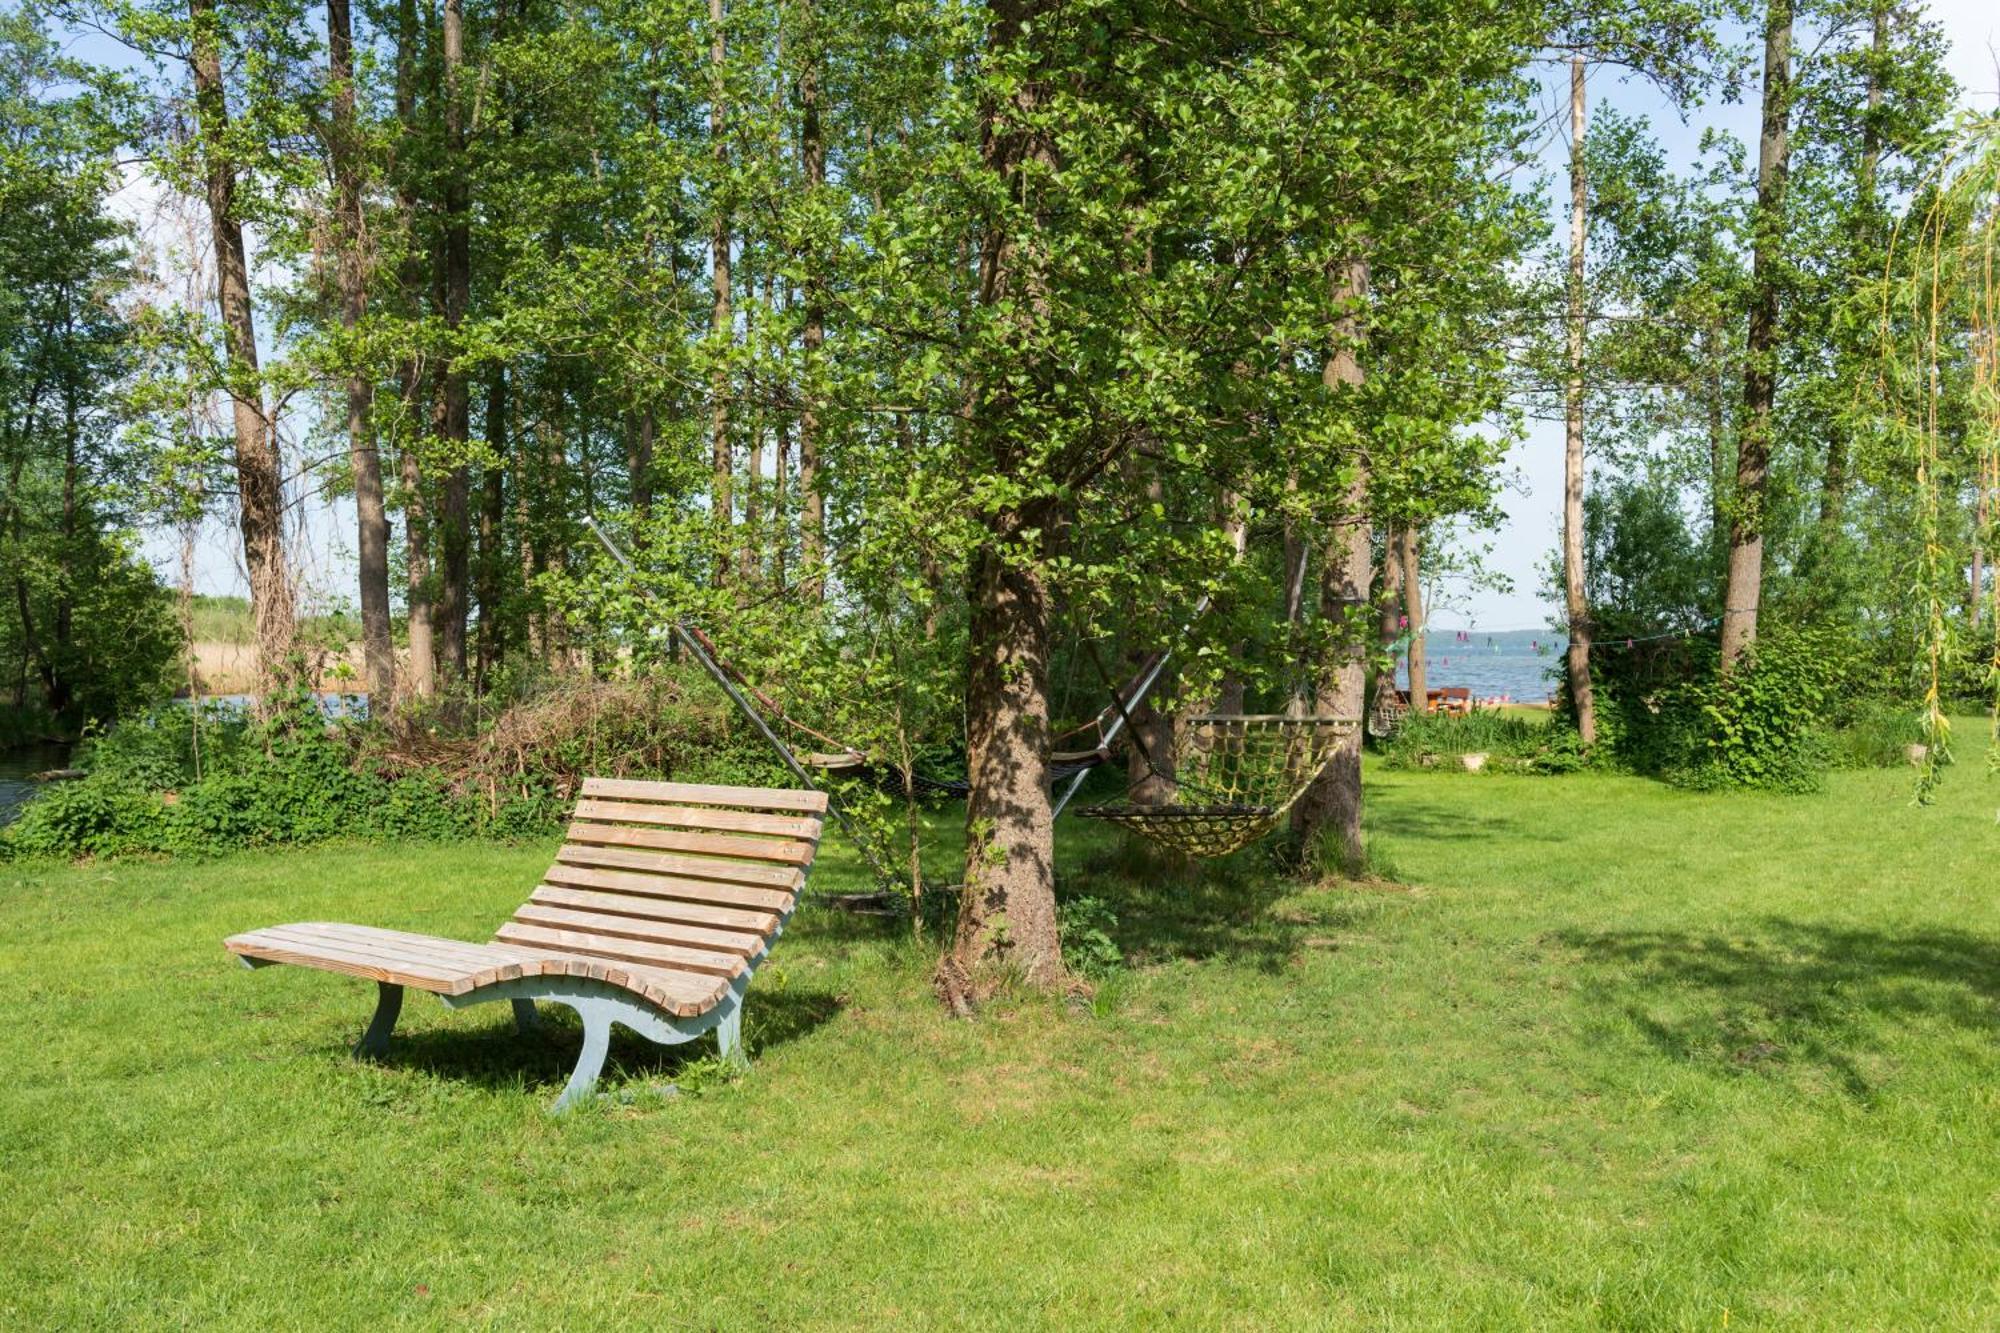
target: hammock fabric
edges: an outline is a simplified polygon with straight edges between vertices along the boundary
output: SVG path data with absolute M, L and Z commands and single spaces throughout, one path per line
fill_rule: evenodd
M 1193 857 L 1219 857 L 1241 849 L 1274 830 L 1319 773 L 1340 742 L 1353 733 L 1359 722 L 1352 718 L 1212 714 L 1183 719 L 1177 724 L 1173 772 L 1155 774 L 1178 788 L 1177 799 L 1162 804 L 1107 803 L 1081 810 L 1080 815 L 1119 824 L 1157 843 Z

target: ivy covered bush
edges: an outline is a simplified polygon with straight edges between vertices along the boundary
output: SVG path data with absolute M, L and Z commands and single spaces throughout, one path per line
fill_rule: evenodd
M 168 705 L 133 716 L 80 745 L 74 762 L 88 777 L 47 787 L 0 836 L 0 856 L 207 855 L 244 847 L 315 844 L 337 839 L 500 839 L 551 834 L 559 827 L 578 783 L 587 774 L 756 783 L 780 781 L 767 749 L 714 702 L 693 702 L 677 676 L 645 682 L 573 682 L 521 697 L 489 720 L 455 721 L 442 711 L 379 724 L 357 719 L 330 720 L 312 697 L 300 693 L 260 720 L 235 710 Z

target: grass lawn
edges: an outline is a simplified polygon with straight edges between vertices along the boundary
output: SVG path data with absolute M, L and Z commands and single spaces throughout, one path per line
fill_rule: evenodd
M 389 1066 L 355 1065 L 345 1055 L 374 1002 L 367 983 L 293 968 L 241 971 L 218 944 L 231 931 L 284 920 L 337 918 L 480 939 L 527 893 L 549 847 L 353 848 L 192 863 L 0 869 L 0 981 L 14 1020 L 2 1031 L 0 1325 L 679 1327 L 827 1326 L 1995 1327 L 2000 1307 L 2000 789 L 1967 764 L 1928 811 L 1910 808 L 1907 772 L 1838 775 L 1823 797 L 1696 797 L 1636 779 L 1370 772 L 1368 799 L 1376 855 L 1410 889 L 1286 891 L 1252 852 L 1197 876 L 1139 875 L 1096 826 L 1064 824 L 1065 888 L 1110 902 L 1134 965 L 1081 1007 L 1027 999 L 954 1023 L 929 995 L 925 953 L 879 922 L 809 906 L 752 988 L 746 1014 L 756 1067 L 738 1081 L 623 1036 L 598 1102 L 560 1120 L 544 1114 L 576 1054 L 574 1025 L 520 1040 L 503 1005 L 457 1013 L 412 993 Z M 859 884 L 831 835 L 817 884 Z

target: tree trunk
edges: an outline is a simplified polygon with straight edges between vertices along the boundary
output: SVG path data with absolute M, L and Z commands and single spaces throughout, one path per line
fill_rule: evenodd
M 1876 192 L 1881 150 L 1881 111 L 1884 104 L 1883 76 L 1889 57 L 1889 9 L 1885 0 L 1877 0 L 1873 7 L 1871 51 L 1867 66 L 1865 111 L 1861 128 L 1862 146 L 1857 165 L 1854 240 L 1856 252 L 1854 268 L 1859 276 L 1874 268 L 1879 235 L 1880 207 Z M 1822 485 L 1819 521 L 1822 546 L 1829 549 L 1838 541 L 1843 521 L 1850 447 L 1847 424 L 1837 418 L 1830 429 Z
M 1408 687 L 1413 711 L 1423 714 L 1428 706 L 1425 619 L 1420 564 L 1420 535 L 1416 527 L 1408 526 L 1399 530 L 1396 557 L 1400 565 L 1399 576 L 1408 635 L 1407 658 Z
M 1396 674 L 1393 647 L 1401 633 L 1402 597 L 1400 551 L 1400 528 L 1392 527 L 1384 534 L 1384 557 L 1376 579 L 1377 635 L 1380 659 L 1373 687 L 1375 714 L 1386 717 L 1396 692 Z
M 809 238 L 805 262 L 805 303 L 802 337 L 802 387 L 798 424 L 798 490 L 800 509 L 800 555 L 804 573 L 803 592 L 815 601 L 823 594 L 824 513 L 818 473 L 819 425 L 819 373 L 825 321 L 825 257 L 820 253 L 817 238 Z M 826 158 L 820 115 L 820 38 L 812 0 L 802 0 L 799 19 L 804 29 L 803 53 L 798 92 L 801 116 L 801 166 L 808 195 L 816 194 L 826 183 Z
M 730 434 L 729 392 L 730 388 L 729 353 L 732 345 L 730 189 L 726 180 L 728 157 L 726 142 L 726 50 L 723 0 L 709 0 L 711 82 L 710 127 L 715 178 L 711 246 L 713 298 L 711 333 L 715 361 L 711 389 L 711 505 L 716 531 L 715 581 L 718 587 L 727 581 L 734 516 L 733 487 L 733 452 Z
M 194 84 L 197 129 L 201 142 L 225 355 L 230 375 L 241 532 L 259 652 L 259 681 L 265 692 L 294 680 L 295 606 L 283 539 L 283 492 L 278 449 L 263 405 L 247 259 L 241 224 L 235 213 L 236 167 L 228 148 L 229 128 L 214 0 L 188 0 L 191 23 L 190 65 Z
M 1587 237 L 1587 177 L 1585 151 L 1585 61 L 1579 54 L 1572 58 L 1570 88 L 1571 202 L 1567 337 L 1568 377 L 1565 388 L 1565 449 L 1563 563 L 1568 640 L 1566 672 L 1580 740 L 1586 747 L 1596 742 L 1597 730 L 1590 661 L 1591 625 L 1585 590 L 1583 515 L 1585 471 L 1584 407 L 1584 365 L 1587 331 L 1585 252 Z
M 389 531 L 380 456 L 372 429 L 373 380 L 359 364 L 350 364 L 345 383 L 346 423 L 356 501 L 358 586 L 364 659 L 363 683 L 372 703 L 380 708 L 394 697 L 395 675 L 389 590 Z M 330 145 L 335 186 L 335 214 L 342 327 L 351 337 L 366 314 L 368 263 L 356 99 L 350 0 L 328 0 L 327 13 L 332 111 Z M 357 362 L 358 351 L 351 343 L 346 355 Z
M 469 386 L 455 341 L 443 373 L 443 434 L 453 456 L 442 487 L 441 550 L 436 651 L 439 674 L 453 681 L 464 679 L 468 664 L 467 641 L 471 536 L 469 467 L 464 460 L 470 429 Z M 443 318 L 447 330 L 456 335 L 470 307 L 470 214 L 463 98 L 464 32 L 463 0 L 444 0 L 442 33 L 444 122 L 446 143 Z
M 1320 614 L 1335 627 L 1339 645 L 1332 671 L 1322 673 L 1316 700 L 1316 715 L 1359 719 L 1363 711 L 1369 634 L 1367 613 L 1371 583 L 1371 532 L 1368 470 L 1360 458 L 1332 526 L 1320 580 Z M 1293 810 L 1293 829 L 1305 845 L 1328 843 L 1345 872 L 1359 875 L 1366 865 L 1362 832 L 1361 731 L 1357 725 L 1336 747 Z M 1361 307 L 1369 288 L 1369 264 L 1354 257 L 1333 267 L 1333 296 L 1343 309 L 1332 331 L 1332 349 L 1322 371 L 1326 386 L 1337 392 L 1355 389 L 1365 381 L 1360 355 L 1365 336 Z
M 1049 602 L 1042 565 L 1064 513 L 1046 501 L 988 514 L 984 537 L 970 559 L 966 720 L 969 776 L 966 872 L 952 954 L 940 971 L 940 985 L 956 1005 L 994 969 L 1013 969 L 1031 986 L 1052 987 L 1065 978 L 1054 895 L 1052 808 L 1047 783 Z M 1026 78 L 1008 92 L 1009 107 L 982 106 L 979 142 L 983 169 L 1011 193 L 1026 161 L 1052 166 L 1052 150 L 1041 122 L 1046 89 Z M 977 278 L 982 305 L 1013 305 L 1024 322 L 1046 319 L 1047 300 L 1020 271 L 1019 238 L 1000 226 L 981 234 Z M 1038 1 L 997 6 L 988 37 L 989 49 L 1001 58 L 1029 42 Z M 983 394 L 969 393 L 964 430 L 984 431 L 983 413 L 1004 414 L 1010 409 L 1006 393 Z M 1003 427 L 995 432 L 992 471 L 1007 476 L 1010 463 Z
M 428 516 L 421 461 L 415 439 L 405 440 L 399 461 L 399 484 L 402 492 L 406 547 L 406 594 L 408 655 L 406 687 L 411 696 L 426 698 L 435 693 L 435 663 Z M 398 0 L 395 96 L 398 123 L 404 135 L 417 136 L 417 72 L 421 36 L 416 0 Z M 397 186 L 398 209 L 405 235 L 405 256 L 398 272 L 399 286 L 410 319 L 421 317 L 423 278 L 422 250 L 416 240 L 418 201 L 414 179 L 407 168 Z M 422 376 L 420 360 L 411 355 L 398 369 L 399 395 L 404 421 L 412 425 L 420 419 Z
M 509 399 L 505 366 L 496 365 L 491 372 L 485 412 L 485 432 L 491 460 L 484 469 L 484 484 L 478 536 L 478 631 L 474 684 L 476 694 L 485 694 L 505 652 L 501 615 L 505 501 L 505 469 L 510 450 L 508 421 Z
M 1765 58 L 1757 204 L 1753 247 L 1752 296 L 1745 372 L 1744 417 L 1740 430 L 1721 641 L 1722 669 L 1728 672 L 1756 639 L 1761 596 L 1766 491 L 1780 334 L 1780 272 L 1789 148 L 1790 68 L 1793 13 L 1791 0 L 1769 0 L 1765 28 Z
M 1047 592 L 1035 557 L 1014 561 L 990 547 L 974 554 L 971 573 L 970 659 L 966 708 L 970 791 L 966 812 L 968 835 L 966 873 L 953 954 L 970 975 L 997 965 L 1016 968 L 1031 985 L 1052 986 L 1063 974 L 1053 889 L 1053 821 L 1047 783 L 1049 610 Z M 1001 516 L 990 535 L 995 544 L 1032 521 Z

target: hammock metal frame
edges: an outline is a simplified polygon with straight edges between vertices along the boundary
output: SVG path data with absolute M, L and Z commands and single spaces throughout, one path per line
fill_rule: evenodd
M 1202 799 L 1197 803 L 1176 799 L 1152 805 L 1115 800 L 1080 810 L 1080 816 L 1118 824 L 1152 841 L 1192 857 L 1219 857 L 1242 849 L 1276 829 L 1321 771 L 1338 746 L 1360 727 L 1360 719 L 1344 717 L 1300 717 L 1284 714 L 1205 714 L 1178 720 L 1173 771 L 1161 772 L 1141 746 L 1141 756 L 1154 776 Z

